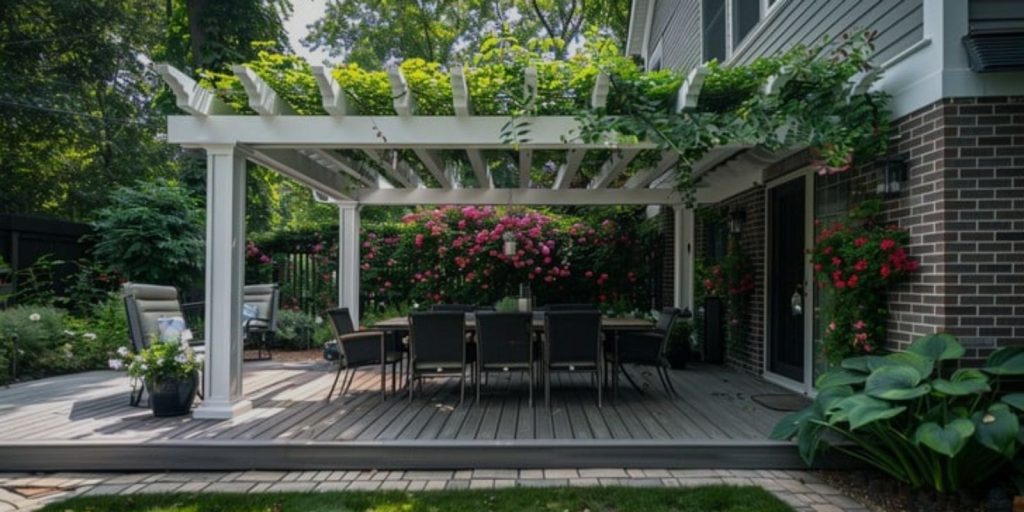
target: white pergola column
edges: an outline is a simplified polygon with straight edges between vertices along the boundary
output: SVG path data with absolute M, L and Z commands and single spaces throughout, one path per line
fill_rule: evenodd
M 359 263 L 360 249 L 360 216 L 358 204 L 354 203 L 339 203 L 339 242 L 338 246 L 339 254 L 338 274 L 339 282 L 338 289 L 339 293 L 338 302 L 339 307 L 348 307 L 353 323 L 358 328 L 360 317 L 359 303 L 360 275 Z
M 244 283 L 245 215 L 245 195 L 246 161 L 234 145 L 206 146 L 207 160 L 205 305 L 205 344 L 204 399 L 192 415 L 199 419 L 229 419 L 249 411 L 253 405 L 243 396 L 242 367 L 243 352 L 242 343 L 241 302 Z
M 694 310 L 693 297 L 694 262 L 695 258 L 694 249 L 694 211 L 681 205 L 675 205 L 673 209 L 674 221 L 673 280 L 674 292 L 673 297 L 674 306 L 680 309 L 688 308 L 691 312 Z

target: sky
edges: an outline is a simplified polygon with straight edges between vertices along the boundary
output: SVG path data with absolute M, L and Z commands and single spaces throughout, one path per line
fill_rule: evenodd
M 292 49 L 300 56 L 306 59 L 310 64 L 317 65 L 322 63 L 329 58 L 327 51 L 323 50 L 312 51 L 304 46 L 300 41 L 307 35 L 307 26 L 313 23 L 320 18 L 326 9 L 327 0 L 293 0 L 293 14 L 285 23 Z

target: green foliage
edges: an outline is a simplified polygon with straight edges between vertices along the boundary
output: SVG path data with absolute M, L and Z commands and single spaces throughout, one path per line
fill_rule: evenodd
M 92 252 L 96 261 L 128 280 L 178 286 L 186 289 L 194 283 L 201 270 L 204 244 L 203 215 L 196 199 L 184 188 L 175 182 L 161 181 L 141 182 L 132 187 L 124 187 L 112 192 L 110 206 L 100 211 L 98 219 L 94 224 L 96 231 L 96 243 Z
M 266 47 L 282 53 L 289 48 L 287 32 L 283 22 L 292 12 L 291 0 L 166 0 L 165 4 L 158 7 L 166 10 L 168 18 L 163 25 L 167 30 L 166 46 L 158 56 L 164 60 L 194 69 L 224 69 L 230 65 L 253 57 L 252 43 L 261 42 Z
M 614 69 L 603 69 L 611 78 L 613 93 L 629 106 L 619 117 L 603 112 L 582 111 L 579 115 L 582 140 L 594 143 L 606 140 L 610 135 L 620 141 L 646 140 L 658 145 L 659 149 L 676 151 L 682 156 L 677 166 L 677 186 L 693 200 L 692 166 L 712 148 L 730 143 L 764 147 L 771 150 L 787 147 L 809 147 L 817 156 L 817 164 L 822 173 L 846 171 L 856 161 L 868 161 L 884 153 L 889 135 L 885 96 L 878 92 L 849 96 L 849 82 L 855 75 L 873 70 L 868 58 L 873 54 L 874 32 L 856 32 L 834 42 L 826 40 L 820 45 L 811 47 L 797 46 L 779 56 L 763 58 L 748 66 L 723 67 L 712 64 L 696 109 L 677 113 L 670 97 L 658 97 L 647 92 L 643 74 L 623 74 Z M 757 91 L 775 73 L 784 74 L 790 78 L 777 94 L 765 94 Z
M 508 296 L 500 299 L 495 305 L 495 310 L 499 312 L 515 312 L 519 311 L 518 306 L 518 301 L 516 297 Z
M 322 321 L 321 317 L 290 309 L 280 309 L 277 314 L 277 330 L 275 334 L 275 341 L 279 347 L 287 349 L 304 349 L 310 346 L 315 346 L 314 341 L 325 341 L 318 339 L 314 340 L 314 335 L 323 336 L 323 332 L 317 333 Z
M 730 234 L 725 255 L 720 263 L 708 266 L 704 263 L 697 268 L 697 280 L 702 284 L 704 296 L 718 297 L 724 302 L 726 313 L 726 325 L 727 345 L 730 351 L 736 353 L 744 349 L 748 335 L 748 316 L 751 297 L 755 288 L 755 276 L 753 266 L 736 235 Z
M 18 271 L 16 276 L 18 285 L 14 297 L 17 303 L 29 305 L 50 306 L 56 305 L 57 298 L 54 288 L 54 282 L 57 269 L 64 262 L 54 259 L 49 253 L 40 257 L 29 266 Z
M 54 373 L 63 373 L 75 367 L 74 347 L 65 331 L 66 313 L 62 310 L 47 306 L 18 306 L 0 312 L 0 350 L 7 362 L 4 369 L 8 378 L 36 377 Z M 9 371 L 11 366 L 16 366 L 16 371 L 12 375 Z
M 884 224 L 880 214 L 880 201 L 869 200 L 861 203 L 851 213 L 850 223 L 837 223 L 821 229 L 817 236 L 811 256 L 817 284 L 829 294 L 829 300 L 824 302 L 822 318 L 827 322 L 822 349 L 832 365 L 852 355 L 870 353 L 879 349 L 886 338 L 886 326 L 888 319 L 886 300 L 888 290 L 907 280 L 918 267 L 918 261 L 909 258 L 906 248 L 910 235 L 896 226 Z M 957 353 L 945 352 L 944 338 L 936 338 L 922 355 L 938 360 L 960 357 Z
M 801 455 L 809 465 L 818 453 L 831 448 L 862 460 L 906 484 L 948 492 L 982 486 L 1001 473 L 1021 450 L 1020 414 L 1024 400 L 1021 394 L 1001 392 L 1000 377 L 1024 375 L 1024 367 L 1006 366 L 1020 352 L 1019 347 L 996 350 L 981 369 L 953 369 L 965 352 L 954 336 L 939 333 L 923 337 L 912 343 L 907 352 L 885 356 L 871 355 L 845 359 L 840 367 L 822 375 L 816 384 L 818 394 L 814 403 L 806 409 L 787 416 L 779 422 L 772 434 L 775 439 L 786 440 L 796 437 Z M 842 441 L 836 445 L 826 438 Z

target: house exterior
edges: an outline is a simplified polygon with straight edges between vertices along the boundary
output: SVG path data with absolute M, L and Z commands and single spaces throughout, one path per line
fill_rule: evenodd
M 685 73 L 714 58 L 725 65 L 744 64 L 800 44 L 813 44 L 858 28 L 878 31 L 874 62 L 885 74 L 874 86 L 892 96 L 893 134 L 887 158 L 838 175 L 818 176 L 806 155 L 798 153 L 780 162 L 759 165 L 745 158 L 737 178 L 715 182 L 719 192 L 701 206 L 741 220 L 739 241 L 755 266 L 757 287 L 748 314 L 749 334 L 743 349 L 728 354 L 729 364 L 799 391 L 809 392 L 822 364 L 818 348 L 823 330 L 817 307 L 821 300 L 805 256 L 814 239 L 814 220 L 842 219 L 860 199 L 876 195 L 880 167 L 894 161 L 904 163 L 907 171 L 899 193 L 885 199 L 885 214 L 911 235 L 911 253 L 921 261 L 921 270 L 889 297 L 888 347 L 898 350 L 920 335 L 941 331 L 953 333 L 968 347 L 968 358 L 981 359 L 997 347 L 1024 344 L 1024 77 L 1021 56 L 977 49 L 987 34 L 1009 35 L 1018 49 L 1024 29 L 1024 4 L 1010 0 L 877 0 L 853 2 L 838 0 L 634 0 L 626 52 L 642 59 L 648 69 L 671 68 Z M 719 228 L 697 215 L 693 250 L 697 258 L 712 259 Z M 795 323 L 790 305 L 795 299 L 813 304 Z M 730 168 L 728 157 L 713 165 Z

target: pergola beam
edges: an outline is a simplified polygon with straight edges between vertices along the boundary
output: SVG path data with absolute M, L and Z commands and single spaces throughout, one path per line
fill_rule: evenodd
M 274 89 L 251 69 L 243 65 L 234 65 L 231 70 L 239 79 L 248 97 L 250 107 L 262 116 L 293 115 L 297 112 L 278 95 Z
M 201 86 L 193 79 L 173 66 L 166 64 L 156 64 L 155 69 L 171 89 L 175 97 L 177 106 L 184 111 L 196 116 L 203 117 L 214 115 L 224 115 L 236 113 L 232 108 L 216 97 L 215 93 Z
M 332 116 L 343 117 L 354 113 L 354 108 L 350 106 L 348 98 L 344 91 L 331 74 L 329 69 L 323 66 L 312 66 L 312 73 L 317 83 L 321 95 L 323 108 Z
M 168 116 L 168 142 L 193 147 L 215 144 L 230 144 L 240 141 L 247 144 L 296 148 L 300 146 L 341 149 L 380 149 L 401 148 L 505 150 L 513 149 L 513 145 L 501 137 L 502 128 L 510 118 L 506 116 L 414 116 L 407 118 L 395 116 L 347 116 L 343 118 L 328 116 L 286 116 L 260 117 L 237 115 L 203 116 Z M 577 139 L 566 140 L 566 134 L 579 133 L 579 123 L 573 116 L 541 116 L 530 119 L 530 141 L 517 146 L 536 150 L 607 149 L 606 140 L 585 143 Z M 658 146 L 649 142 L 618 144 L 618 148 L 652 149 Z
M 567 152 L 566 162 L 559 167 L 553 188 L 556 189 L 567 189 L 571 187 L 571 184 L 576 175 L 583 160 L 585 149 L 573 148 Z
M 630 163 L 641 151 L 633 149 L 627 149 L 615 152 L 602 166 L 598 175 L 589 183 L 588 188 L 595 189 L 608 187 L 623 173 Z
M 375 163 L 384 169 L 386 176 L 403 187 L 415 188 L 421 186 L 421 181 L 417 173 L 405 162 L 398 157 L 397 154 L 393 156 L 391 161 L 387 160 L 380 150 L 375 149 L 363 148 L 364 153 Z
M 532 167 L 533 150 L 529 149 L 521 149 L 519 152 L 518 166 L 519 170 L 519 187 L 524 189 L 529 188 L 530 182 L 530 175 Z
M 323 162 L 338 168 L 339 170 L 368 187 L 373 188 L 377 186 L 378 178 L 376 173 L 369 172 L 365 172 L 361 170 L 364 166 L 341 155 L 334 151 L 318 149 L 312 149 L 310 150 L 300 150 L 300 152 L 308 151 L 308 155 L 315 160 L 318 158 L 323 160 Z
M 450 77 L 453 94 L 453 107 L 457 118 L 470 118 L 473 114 L 473 108 L 463 66 L 456 66 L 451 71 Z M 480 150 L 469 148 L 466 152 L 480 188 L 492 188 L 493 184 L 488 172 L 486 160 Z
M 676 105 L 675 109 L 677 113 L 686 110 L 696 109 L 699 98 L 706 76 L 710 73 L 710 68 L 707 64 L 703 64 L 695 68 L 690 72 L 678 91 Z
M 405 205 L 409 206 L 438 204 L 471 205 L 634 205 L 678 204 L 682 201 L 679 193 L 673 189 L 585 189 L 579 188 L 562 190 L 542 188 L 522 189 L 451 189 L 422 188 L 418 189 L 383 189 L 369 190 L 361 189 L 354 192 L 354 199 L 364 205 Z
M 350 201 L 352 200 L 341 192 L 348 187 L 344 178 L 339 173 L 321 165 L 312 159 L 293 150 L 277 149 L 260 149 L 244 148 L 241 149 L 249 160 L 259 164 L 264 165 L 284 174 L 320 192 L 337 201 Z
M 402 118 L 409 118 L 416 114 L 416 98 L 401 70 L 396 66 L 390 68 L 387 73 L 392 93 L 394 110 Z M 451 182 L 445 172 L 443 161 L 436 152 L 425 148 L 415 148 L 414 152 L 429 172 L 437 181 L 442 188 L 452 188 Z
M 661 158 L 656 166 L 641 170 L 629 178 L 623 186 L 625 188 L 644 188 L 663 175 L 673 166 L 679 161 L 679 154 L 674 151 L 663 151 Z

